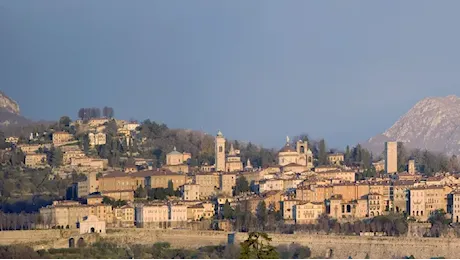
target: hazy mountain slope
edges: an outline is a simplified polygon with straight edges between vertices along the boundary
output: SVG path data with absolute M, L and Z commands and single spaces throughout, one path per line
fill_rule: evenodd
M 443 152 L 450 154 L 460 154 L 460 98 L 452 95 L 445 97 L 432 97 L 426 98 L 420 101 L 404 115 L 384 133 L 369 139 L 363 146 L 376 153 L 383 151 L 384 146 L 384 142 L 389 140 L 403 142 L 406 147 L 425 149 L 432 151 Z

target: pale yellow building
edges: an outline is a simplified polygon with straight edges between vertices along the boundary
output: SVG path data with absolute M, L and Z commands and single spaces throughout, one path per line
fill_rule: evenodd
M 88 121 L 88 126 L 91 127 L 96 127 L 101 126 L 109 122 L 109 119 L 107 118 L 93 118 Z
M 101 132 L 97 133 L 89 133 L 88 135 L 89 141 L 89 145 L 93 147 L 96 146 L 101 145 L 105 145 L 107 140 L 106 139 L 106 134 Z
M 385 171 L 385 161 L 383 160 L 381 160 L 377 162 L 373 162 L 372 164 L 374 167 L 376 171 L 376 172 L 380 172 Z
M 123 125 L 123 129 L 125 129 L 131 131 L 136 131 L 137 129 L 140 125 L 141 124 L 135 123 L 127 123 Z
M 36 144 L 38 145 L 32 144 L 23 144 L 25 145 L 20 145 L 18 146 L 21 151 L 26 154 L 32 153 L 36 153 L 40 148 L 45 148 L 45 146 L 44 145 Z
M 200 186 L 200 198 L 207 198 L 215 194 L 219 191 L 220 183 L 220 177 L 218 173 L 199 173 L 201 174 L 196 174 L 195 179 L 195 183 Z
M 410 215 L 416 219 L 420 221 L 427 221 L 430 215 L 436 210 L 444 210 L 444 212 L 447 212 L 447 196 L 452 190 L 452 188 L 445 186 L 426 186 L 424 187 L 414 187 L 409 190 L 410 204 Z
M 219 185 L 220 191 L 223 195 L 227 195 L 230 196 L 233 194 L 233 190 L 236 185 L 236 174 L 232 173 L 221 173 L 219 177 Z
M 47 158 L 46 154 L 26 154 L 25 159 L 25 165 L 30 168 L 36 168 L 45 167 L 47 164 Z
M 204 218 L 205 213 L 205 209 L 203 205 L 199 204 L 195 205 L 189 206 L 187 208 L 187 219 L 191 221 L 199 221 Z
M 386 142 L 385 145 L 385 169 L 386 173 L 396 173 L 398 172 L 397 151 L 397 142 Z
M 305 166 L 309 169 L 313 168 L 313 155 L 310 149 L 308 149 L 308 142 L 297 141 L 295 148 L 291 147 L 289 137 L 287 137 L 287 141 L 284 147 L 279 151 L 278 156 L 278 165 L 283 166 L 293 163 Z
M 168 205 L 164 204 L 148 205 L 144 205 L 139 205 L 135 207 L 135 215 L 136 225 L 139 227 L 145 227 L 162 228 L 171 227 L 181 225 L 176 223 L 187 223 L 187 205 L 171 204 Z
M 291 199 L 289 200 L 285 200 L 280 203 L 281 209 L 281 211 L 283 215 L 283 219 L 286 220 L 294 220 L 295 218 L 295 207 L 297 204 L 298 203 L 303 203 L 299 200 Z
M 93 215 L 97 216 L 99 219 L 104 221 L 108 224 L 112 224 L 114 216 L 111 206 L 102 204 L 86 205 L 73 201 L 54 201 L 52 205 L 47 206 L 40 209 L 40 215 L 42 219 L 45 226 L 49 228 L 53 227 L 72 228 L 76 228 L 77 224 L 81 222 L 86 216 Z
M 385 202 L 383 198 L 383 195 L 378 193 L 371 193 L 368 195 L 369 215 L 370 217 L 374 217 L 377 216 L 382 215 L 385 210 L 385 206 L 386 206 Z
M 11 143 L 13 144 L 17 144 L 19 140 L 19 137 L 11 136 L 6 138 L 5 137 L 5 142 Z
M 327 171 L 318 173 L 318 177 L 319 176 L 326 179 L 338 179 L 349 182 L 355 182 L 356 178 L 356 173 L 353 171 L 331 170 L 333 171 Z
M 113 209 L 114 213 L 115 221 L 118 227 L 119 226 L 126 227 L 130 227 L 134 225 L 134 209 L 132 206 L 126 205 L 125 206 L 119 207 Z
M 350 221 L 363 218 L 368 217 L 369 213 L 369 206 L 368 197 L 366 196 L 362 198 L 355 200 L 348 201 L 343 199 L 342 195 L 335 195 L 330 198 L 329 203 L 330 203 L 329 210 L 329 215 L 333 218 L 339 220 L 346 219 Z
M 156 226 L 160 223 L 169 221 L 169 209 L 168 205 L 162 204 L 158 205 L 140 205 L 135 207 L 135 219 L 137 227 L 148 227 L 153 224 Z
M 344 154 L 340 153 L 335 153 L 331 154 L 328 154 L 327 159 L 329 164 L 334 165 L 341 165 L 343 163 L 344 159 Z
M 53 143 L 55 146 L 59 146 L 68 142 L 72 140 L 73 140 L 73 136 L 69 133 L 65 132 L 56 132 L 52 134 L 52 139 Z
M 314 168 L 314 172 L 319 173 L 325 172 L 340 171 L 341 169 L 340 167 L 333 165 L 320 165 L 322 166 L 318 166 Z
M 93 170 L 100 171 L 104 170 L 108 168 L 108 160 L 106 159 L 100 159 L 84 157 L 79 157 L 81 158 L 71 158 L 71 166 L 80 168 L 89 169 Z
M 200 185 L 196 184 L 184 184 L 182 188 L 183 192 L 182 193 L 182 198 L 183 200 L 192 201 L 199 200 L 200 198 Z
M 284 180 L 282 179 L 270 179 L 266 180 L 261 180 L 259 183 L 259 190 L 261 193 L 269 191 L 283 191 L 284 189 Z
M 325 213 L 325 207 L 324 203 L 304 202 L 306 203 L 299 203 L 294 206 L 294 212 L 295 220 L 296 224 L 309 224 L 316 223 L 318 219 L 318 217 L 324 213 Z
M 72 150 L 63 153 L 63 164 L 66 165 L 71 165 L 72 159 L 85 158 L 85 154 L 83 151 L 79 150 Z
M 452 210 L 451 208 L 452 216 L 452 222 L 457 223 L 459 223 L 460 221 L 460 193 L 459 191 L 455 191 L 454 193 L 453 191 L 451 195 L 452 199 L 452 206 L 451 204 Z

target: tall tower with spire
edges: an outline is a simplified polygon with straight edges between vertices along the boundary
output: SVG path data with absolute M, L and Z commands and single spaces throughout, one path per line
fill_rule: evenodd
M 218 171 L 225 171 L 226 167 L 225 148 L 225 143 L 226 141 L 221 131 L 218 131 L 217 135 L 215 139 L 215 170 Z

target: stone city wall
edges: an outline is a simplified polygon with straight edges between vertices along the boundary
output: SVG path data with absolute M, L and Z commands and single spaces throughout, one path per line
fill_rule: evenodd
M 313 256 L 319 257 L 346 258 L 350 256 L 354 258 L 365 258 L 367 254 L 371 258 L 401 258 L 405 256 L 413 255 L 417 258 L 429 258 L 434 257 L 457 258 L 460 254 L 460 239 L 454 238 L 422 238 L 400 237 L 368 237 L 298 234 L 268 234 L 273 239 L 272 244 L 276 245 L 297 243 L 311 248 Z M 126 229 L 109 229 L 103 239 L 120 244 L 152 244 L 158 242 L 168 242 L 175 248 L 196 248 L 202 246 L 223 244 L 227 243 L 228 232 L 211 231 L 167 230 L 139 229 L 134 228 Z M 54 247 L 67 247 L 69 238 L 78 236 L 78 230 L 38 230 L 34 231 L 0 231 L 0 244 L 25 244 L 30 245 L 37 249 L 42 249 Z M 247 237 L 247 233 L 236 233 L 235 238 L 236 243 L 244 241 Z

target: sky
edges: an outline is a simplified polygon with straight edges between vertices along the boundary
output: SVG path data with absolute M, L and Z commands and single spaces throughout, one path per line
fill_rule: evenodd
M 384 131 L 421 99 L 430 96 L 460 95 L 460 36 L 458 32 L 460 1 L 388 0 L 374 1 L 340 0 L 294 1 L 254 0 L 214 1 L 88 0 L 70 1 L 54 0 L 0 0 L 0 89 L 19 103 L 22 115 L 34 119 L 56 120 L 64 114 L 76 119 L 78 108 L 112 106 L 117 118 L 143 120 L 149 118 L 172 127 L 201 130 L 214 135 L 220 129 L 227 138 L 249 141 L 268 147 L 282 147 L 286 137 L 306 133 L 315 139 L 324 138 L 330 148 L 356 144 Z

